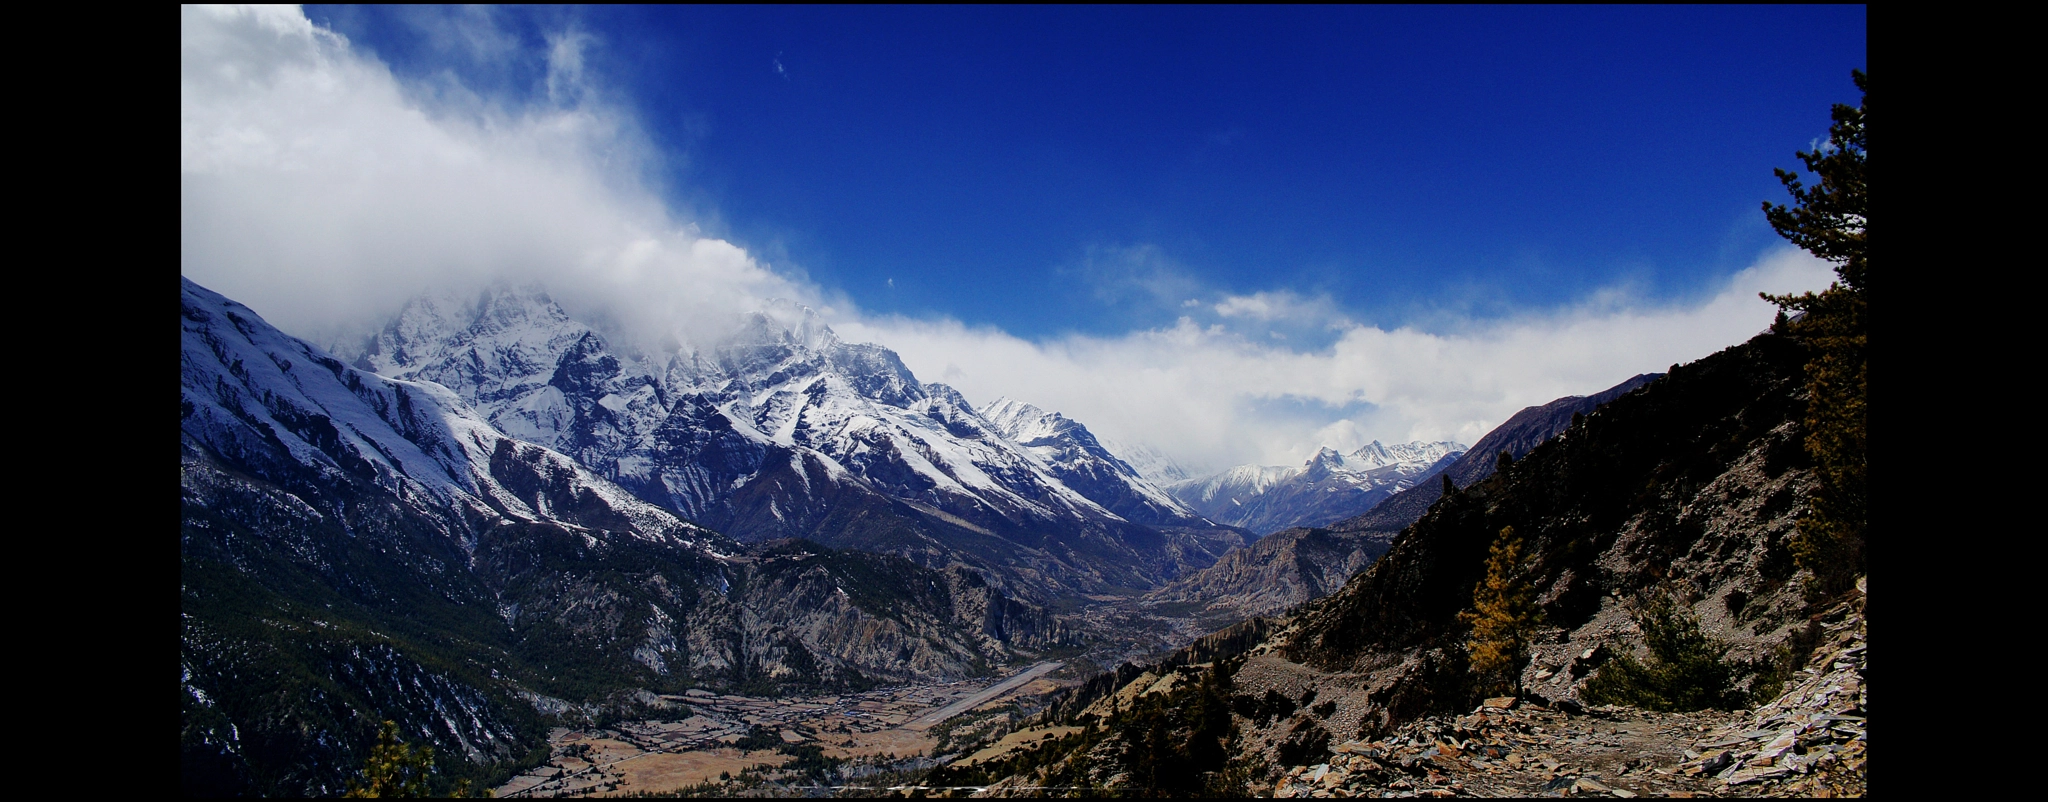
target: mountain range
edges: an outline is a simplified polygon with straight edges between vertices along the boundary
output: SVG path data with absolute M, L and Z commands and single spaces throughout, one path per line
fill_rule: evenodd
M 1416 442 L 1387 446 L 1375 441 L 1347 455 L 1325 447 L 1299 467 L 1243 465 L 1210 476 L 1170 484 L 1167 491 L 1191 509 L 1216 522 L 1242 527 L 1262 535 L 1296 526 L 1322 526 L 1367 512 L 1392 495 L 1423 482 L 1466 452 L 1466 446 L 1453 442 Z
M 507 435 L 566 454 L 642 500 L 747 543 L 802 536 L 832 547 L 895 554 L 936 569 L 964 561 L 1016 596 L 1039 601 L 1154 587 L 1248 541 L 1242 533 L 1203 519 L 1104 448 L 1081 423 L 1005 398 L 976 408 L 950 386 L 918 381 L 895 354 L 880 346 L 844 343 L 810 309 L 786 303 L 740 317 L 729 333 L 705 345 L 672 338 L 651 351 L 627 347 L 571 316 L 537 287 L 499 285 L 474 298 L 417 298 L 355 354 L 354 366 L 396 379 L 434 382 L 449 389 Z

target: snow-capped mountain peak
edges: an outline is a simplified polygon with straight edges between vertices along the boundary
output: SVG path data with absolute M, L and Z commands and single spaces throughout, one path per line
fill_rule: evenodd
M 921 384 L 895 353 L 878 345 L 845 343 L 813 309 L 783 301 L 739 317 L 726 335 L 709 341 L 678 341 L 643 358 L 569 315 L 539 288 L 499 286 L 468 304 L 451 297 L 418 299 L 390 324 L 363 361 L 388 376 L 441 383 L 506 433 L 567 454 L 642 498 L 746 540 L 796 536 L 827 539 L 882 537 L 895 544 L 908 532 L 951 527 L 1026 543 L 1045 542 L 1046 536 L 1092 538 L 1132 523 L 1213 528 L 1098 443 L 1080 422 L 1007 399 L 978 410 L 950 386 Z M 1001 556 L 1002 564 L 1069 560 L 1102 546 L 1075 543 L 1056 556 Z M 850 528 L 842 516 L 877 496 L 885 499 L 869 522 Z M 1109 562 L 1159 561 L 1114 545 Z M 1099 568 L 1077 563 L 1060 571 L 1095 573 Z M 906 515 L 917 520 L 906 525 L 875 523 Z M 868 548 L 873 543 L 846 541 L 827 544 Z
M 1347 462 L 1371 467 L 1399 464 L 1417 464 L 1427 466 L 1455 451 L 1462 452 L 1466 446 L 1450 441 L 1416 441 L 1389 446 L 1376 440 L 1348 455 Z
M 1178 500 L 1211 519 L 1264 533 L 1293 526 L 1326 524 L 1370 510 L 1372 505 L 1430 476 L 1464 452 L 1466 447 L 1450 441 L 1432 442 L 1417 441 L 1389 446 L 1375 441 L 1347 455 L 1325 445 L 1298 467 L 1241 465 L 1211 476 L 1171 484 L 1167 488 Z
M 1024 445 L 1049 444 L 1077 430 L 1086 431 L 1084 427 L 1060 414 L 1047 412 L 1027 403 L 1001 397 L 980 408 L 979 414 L 1010 440 Z M 1092 434 L 1088 436 L 1088 443 L 1096 444 Z
M 246 307 L 185 279 L 182 287 L 181 430 L 189 441 L 268 477 L 313 476 L 323 481 L 365 481 L 405 499 L 428 499 L 427 509 L 469 511 L 446 520 L 450 535 L 474 541 L 475 521 L 550 522 L 578 531 L 594 531 L 593 526 L 646 539 L 707 547 L 718 538 L 626 492 L 564 455 L 510 438 L 490 425 L 454 392 L 438 384 L 385 378 L 348 365 L 312 345 L 275 329 Z

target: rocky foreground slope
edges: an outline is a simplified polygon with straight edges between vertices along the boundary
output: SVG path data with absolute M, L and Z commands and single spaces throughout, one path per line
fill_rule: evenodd
M 1382 797 L 1403 795 L 1500 797 L 1550 795 L 1633 797 L 1654 796 L 1765 796 L 1832 797 L 1864 796 L 1867 789 L 1866 637 L 1864 617 L 1847 604 L 1824 629 L 1828 639 L 1796 677 L 1797 685 L 1755 710 L 1666 713 L 1616 706 L 1543 705 L 1509 697 L 1488 699 L 1466 716 L 1437 715 L 1411 722 L 1382 737 L 1334 744 L 1327 762 L 1288 768 L 1267 791 L 1280 798 Z
M 1255 619 L 1205 638 L 1150 668 L 1127 666 L 1098 678 L 1044 713 L 1041 726 L 1079 727 L 1001 764 L 941 769 L 931 784 L 997 784 L 1016 789 L 1050 786 L 1184 793 L 1248 793 L 1303 781 L 1298 767 L 1321 767 L 1320 785 L 1337 765 L 1344 773 L 1327 791 L 1351 786 L 1399 791 L 1554 793 L 1571 786 L 1616 788 L 1624 767 L 1550 741 L 1512 768 L 1503 747 L 1520 726 L 1567 729 L 1573 747 L 1626 741 L 1651 745 L 1650 771 L 1674 791 L 1726 779 L 1732 788 L 1784 792 L 1808 774 L 1778 774 L 1787 766 L 1852 773 L 1846 788 L 1861 782 L 1860 600 L 1809 598 L 1810 573 L 1795 566 L 1788 544 L 1815 484 L 1801 441 L 1806 346 L 1791 337 L 1768 334 L 1688 365 L 1614 400 L 1482 481 L 1442 497 L 1369 568 L 1288 619 Z M 1760 706 L 1752 713 L 1672 719 L 1635 713 L 1627 735 L 1587 729 L 1587 684 L 1622 655 L 1648 662 L 1638 613 L 1666 599 L 1726 649 L 1715 655 L 1731 681 L 1718 696 Z M 1514 679 L 1524 701 L 1569 718 L 1458 722 L 1490 694 L 1467 660 L 1468 613 L 1495 541 L 1512 525 L 1525 545 L 1515 572 L 1543 615 Z M 1479 773 L 1453 776 L 1460 758 Z

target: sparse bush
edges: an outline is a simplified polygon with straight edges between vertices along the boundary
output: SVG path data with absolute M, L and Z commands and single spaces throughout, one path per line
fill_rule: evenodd
M 754 725 L 747 734 L 733 744 L 735 748 L 745 751 L 753 751 L 779 748 L 785 743 L 777 730 L 759 725 Z
M 1732 687 L 1737 668 L 1723 661 L 1729 646 L 1702 631 L 1695 617 L 1678 607 L 1668 595 L 1658 593 L 1635 616 L 1650 658 L 1644 663 L 1625 650 L 1603 665 L 1586 686 L 1583 696 L 1592 703 L 1629 705 L 1645 709 L 1672 712 L 1716 708 L 1732 709 L 1744 705 L 1744 695 Z
M 1285 718 L 1292 715 L 1296 709 L 1296 702 L 1268 688 L 1263 697 L 1254 697 L 1242 694 L 1231 697 L 1232 709 L 1239 715 L 1256 723 L 1263 725 L 1277 718 Z

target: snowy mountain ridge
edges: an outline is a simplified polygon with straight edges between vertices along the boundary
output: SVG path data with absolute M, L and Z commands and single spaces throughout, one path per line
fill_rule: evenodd
M 808 536 L 835 546 L 877 549 L 943 566 L 963 541 L 994 564 L 1039 563 L 1027 573 L 1058 575 L 1055 585 L 1151 585 L 1208 562 L 1242 538 L 1207 521 L 1110 452 L 1079 422 L 1004 398 L 977 409 L 950 386 L 920 383 L 895 354 L 881 346 L 844 343 L 814 311 L 786 301 L 741 317 L 735 331 L 712 343 L 672 341 L 664 351 L 625 349 L 561 309 L 541 287 L 499 285 L 470 302 L 448 296 L 416 298 L 365 347 L 356 364 L 391 378 L 442 383 L 499 430 L 568 455 L 642 499 L 745 541 Z M 874 524 L 849 527 L 849 515 Z
M 1124 441 L 1106 437 L 1098 437 L 1099 441 L 1107 449 L 1121 458 L 1141 476 L 1161 487 L 1201 475 L 1201 471 L 1193 470 L 1150 445 Z
M 311 471 L 320 477 L 365 479 L 403 498 L 419 499 L 426 508 L 463 510 L 471 517 L 521 523 L 545 522 L 584 532 L 592 515 L 629 523 L 614 530 L 655 541 L 714 549 L 721 538 L 643 501 L 559 453 L 507 438 L 452 391 L 438 384 L 385 378 L 344 364 L 303 341 L 282 334 L 244 306 L 184 279 L 182 291 L 181 384 L 183 432 L 217 453 L 276 472 Z M 450 531 L 473 547 L 474 533 Z
M 1464 453 L 1466 446 L 1450 441 L 1420 441 L 1391 445 L 1374 441 L 1348 454 L 1324 447 L 1299 467 L 1240 465 L 1210 476 L 1170 484 L 1167 491 L 1187 506 L 1214 521 L 1242 527 L 1264 534 L 1295 526 L 1319 526 L 1366 512 L 1376 503 L 1423 480 Z
M 1048 413 L 1032 405 L 1001 397 L 977 410 L 978 414 L 995 426 L 998 432 L 1041 460 L 1058 479 L 1103 502 L 1121 517 L 1141 523 L 1192 523 L 1197 516 L 1183 504 L 1150 481 L 1103 444 L 1085 426 L 1058 413 Z

